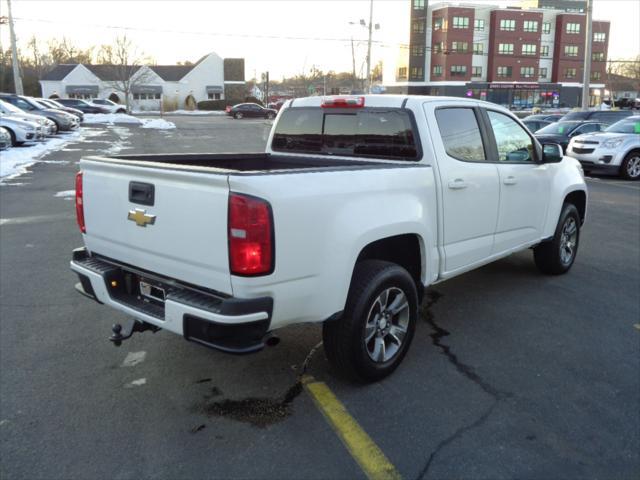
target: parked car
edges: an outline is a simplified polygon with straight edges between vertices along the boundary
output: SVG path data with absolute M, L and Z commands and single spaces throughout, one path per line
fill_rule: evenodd
M 26 121 L 15 117 L 3 114 L 0 114 L 0 127 L 4 127 L 8 132 L 10 136 L 11 146 L 17 146 L 26 143 L 32 143 L 44 139 L 44 131 L 42 127 L 35 122 Z
M 0 150 L 5 150 L 11 147 L 12 145 L 11 136 L 8 130 L 3 127 L 0 127 Z
M 227 114 L 236 119 L 249 118 L 264 118 L 271 119 L 275 118 L 278 112 L 274 109 L 264 107 L 254 103 L 242 103 L 234 106 L 227 110 Z
M 553 122 L 545 120 L 539 119 L 541 120 L 531 119 L 523 119 L 522 122 L 530 131 L 535 132 L 548 125 L 552 124 Z
M 581 135 L 571 138 L 566 154 L 580 161 L 585 171 L 590 171 L 617 174 L 626 179 L 635 180 L 640 180 L 640 115 L 628 117 L 613 124 L 601 132 Z
M 56 130 L 56 126 L 54 122 L 47 118 L 39 115 L 35 115 L 25 112 L 19 108 L 9 103 L 0 100 L 0 113 L 21 119 L 25 121 L 34 122 L 43 127 L 45 136 L 55 135 Z
M 533 248 L 535 264 L 546 274 L 568 273 L 575 260 L 586 209 L 587 189 L 579 162 L 563 155 L 558 144 L 541 145 L 511 112 L 495 104 L 468 99 L 397 95 L 371 95 L 355 97 L 309 97 L 287 102 L 272 127 L 265 152 L 238 154 L 134 154 L 107 157 L 93 156 L 82 159 L 76 179 L 76 214 L 86 248 L 74 250 L 70 268 L 79 275 L 78 292 L 134 318 L 128 326 L 114 325 L 112 340 L 117 345 L 137 331 L 165 329 L 199 344 L 228 352 L 247 353 L 260 350 L 275 329 L 302 322 L 323 323 L 323 343 L 328 358 L 338 372 L 361 381 L 376 381 L 390 374 L 401 362 L 412 341 L 424 288 L 527 248 Z
M 585 120 L 598 121 L 610 125 L 629 116 L 633 115 L 634 112 L 630 110 L 591 110 L 587 111 L 575 111 L 567 113 L 562 119 L 563 121 L 576 120 L 587 121 Z
M 108 99 L 102 99 L 96 98 L 89 101 L 93 104 L 107 109 L 112 113 L 126 113 L 126 107 L 122 105 L 116 103 Z
M 536 114 L 530 115 L 524 118 L 523 121 L 526 120 L 539 120 L 548 121 L 552 123 L 558 121 L 563 117 L 566 115 L 563 113 L 555 113 L 553 114 Z
M 583 121 L 579 120 L 569 121 L 561 120 L 561 121 L 553 123 L 535 132 L 536 138 L 542 143 L 556 143 L 562 146 L 563 152 L 566 151 L 570 138 L 577 135 L 604 130 L 609 125 L 595 121 Z
M 111 113 L 110 109 L 98 105 L 94 105 L 86 101 L 81 99 L 65 98 L 59 98 L 55 100 L 64 106 L 74 108 L 79 110 L 86 114 L 100 114 Z
M 66 112 L 75 116 L 78 118 L 79 122 L 83 122 L 84 118 L 83 112 L 77 109 L 65 106 L 56 102 L 56 101 L 51 99 L 35 98 L 35 100 L 47 108 L 52 108 Z
M 56 133 L 59 131 L 71 131 L 77 129 L 79 125 L 78 118 L 63 111 L 47 108 L 45 108 L 29 97 L 12 94 L 0 93 L 0 99 L 15 106 L 28 113 L 41 116 L 49 119 L 55 123 L 56 129 Z

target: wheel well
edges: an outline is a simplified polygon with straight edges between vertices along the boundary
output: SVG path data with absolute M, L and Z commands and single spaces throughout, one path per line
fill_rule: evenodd
M 378 240 L 369 244 L 363 248 L 358 257 L 356 263 L 365 260 L 374 259 L 388 261 L 400 265 L 408 271 L 414 280 L 420 297 L 422 297 L 422 285 L 421 278 L 422 268 L 420 243 L 417 234 L 404 234 Z
M 578 210 L 581 222 L 582 223 L 584 222 L 586 210 L 586 195 L 584 191 L 575 191 L 568 194 L 565 198 L 564 203 L 569 203 L 575 205 Z

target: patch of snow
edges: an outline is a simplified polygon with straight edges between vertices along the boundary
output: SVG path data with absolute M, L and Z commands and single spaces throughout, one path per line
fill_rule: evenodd
M 186 110 L 174 110 L 176 111 L 164 112 L 165 115 L 214 115 L 226 115 L 226 111 L 192 110 L 194 111 Z M 157 111 L 133 111 L 134 114 L 151 115 L 160 115 L 161 112 L 156 110 Z
M 171 129 L 175 129 L 176 127 L 174 123 L 165 120 L 160 118 L 158 119 L 143 119 L 142 121 L 143 123 L 142 128 L 149 128 L 165 130 Z
M 139 352 L 129 352 L 126 357 L 122 364 L 122 367 L 131 367 L 143 362 L 146 356 L 146 351 L 141 351 Z
M 141 125 L 142 121 L 135 117 L 122 113 L 113 113 L 109 114 L 85 114 L 84 119 L 84 124 L 114 124 L 118 123 L 123 124 L 128 124 Z
M 53 196 L 60 198 L 71 197 L 75 197 L 75 190 L 68 190 L 66 191 L 62 191 L 58 192 Z
M 137 386 L 141 386 L 146 384 L 146 378 L 141 378 L 136 380 L 135 380 L 125 385 L 125 388 L 132 388 Z
M 71 141 L 75 141 L 82 138 L 82 131 L 77 131 L 63 137 L 54 138 L 30 146 L 16 147 L 0 152 L 0 183 L 25 173 L 27 168 L 37 162 L 39 158 L 50 151 L 59 149 L 65 144 Z

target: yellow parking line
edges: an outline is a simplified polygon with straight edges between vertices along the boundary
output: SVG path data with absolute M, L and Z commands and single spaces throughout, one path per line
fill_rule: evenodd
M 316 381 L 311 376 L 304 376 L 303 381 L 305 388 L 327 420 L 331 425 L 369 479 L 374 480 L 381 480 L 385 479 L 400 480 L 401 476 L 384 454 L 350 414 L 325 383 Z

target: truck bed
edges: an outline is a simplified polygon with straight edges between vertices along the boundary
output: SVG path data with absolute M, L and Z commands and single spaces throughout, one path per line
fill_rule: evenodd
M 286 172 L 306 170 L 344 170 L 399 167 L 403 164 L 364 160 L 333 159 L 324 157 L 275 155 L 261 152 L 240 154 L 236 153 L 206 154 L 130 154 L 101 157 L 91 157 L 87 160 L 95 160 L 133 165 L 185 170 L 193 166 L 195 170 L 210 169 L 217 173 L 230 174 L 258 174 L 272 172 Z M 410 161 L 407 166 L 414 166 Z

